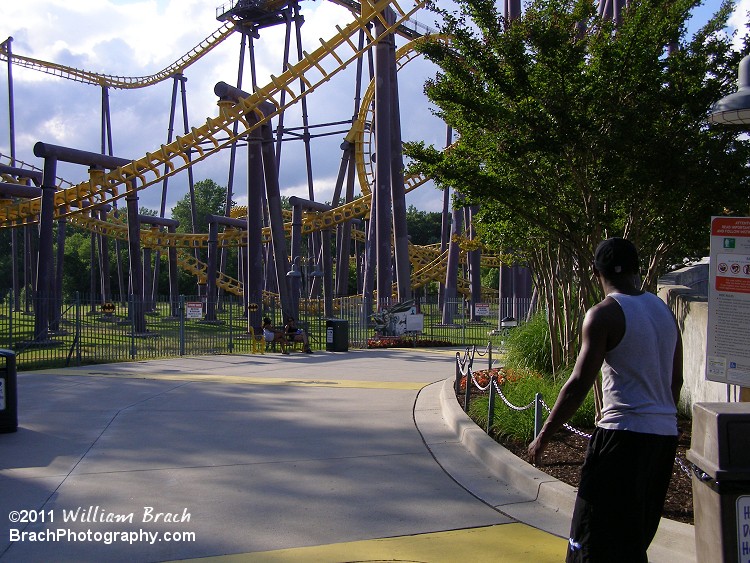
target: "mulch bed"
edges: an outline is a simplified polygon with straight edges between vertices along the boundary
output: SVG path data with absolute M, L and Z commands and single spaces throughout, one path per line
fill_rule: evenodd
M 545 450 L 540 470 L 561 481 L 577 487 L 580 475 L 580 469 L 584 460 L 588 439 L 562 429 L 554 436 Z M 675 462 L 662 516 L 677 521 L 693 524 L 692 484 L 690 476 Z M 688 466 L 684 453 L 690 448 L 691 434 L 691 420 L 680 420 L 679 427 L 682 432 L 678 444 L 678 457 Z M 495 437 L 499 443 L 523 460 L 528 461 L 527 450 L 528 444 L 513 440 Z M 592 429 L 579 429 L 588 434 L 592 433 Z M 459 397 L 459 402 L 463 404 L 463 397 Z

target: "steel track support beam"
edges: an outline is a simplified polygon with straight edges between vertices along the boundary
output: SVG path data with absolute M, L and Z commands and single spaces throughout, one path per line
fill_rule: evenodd
M 375 181 L 376 243 L 375 255 L 376 265 L 376 280 L 378 295 L 377 309 L 390 304 L 392 280 L 392 263 L 391 232 L 392 226 L 391 203 L 391 163 L 392 153 L 391 114 L 392 99 L 391 80 L 391 62 L 389 40 L 385 38 L 375 46 L 376 75 L 375 80 L 375 118 L 376 166 Z M 375 34 L 379 36 L 385 32 L 385 27 L 379 20 L 375 20 Z

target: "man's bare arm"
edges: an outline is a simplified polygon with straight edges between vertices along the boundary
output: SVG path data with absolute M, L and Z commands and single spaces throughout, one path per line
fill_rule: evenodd
M 542 454 L 551 437 L 566 421 L 570 419 L 580 406 L 591 388 L 601 368 L 607 349 L 608 334 L 611 328 L 612 318 L 611 310 L 606 307 L 597 306 L 587 313 L 582 329 L 582 346 L 572 373 L 570 377 L 563 387 L 539 435 L 530 445 L 528 449 L 528 456 L 535 465 L 540 463 Z

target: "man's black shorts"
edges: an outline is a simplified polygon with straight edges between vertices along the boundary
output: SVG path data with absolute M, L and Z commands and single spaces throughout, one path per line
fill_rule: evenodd
M 596 428 L 589 443 L 585 461 L 581 471 L 581 478 L 572 521 L 567 557 L 567 562 L 623 562 L 632 563 L 647 562 L 646 551 L 657 530 L 676 455 L 677 437 Z

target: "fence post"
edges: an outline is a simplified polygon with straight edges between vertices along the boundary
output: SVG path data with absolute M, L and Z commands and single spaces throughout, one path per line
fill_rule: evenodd
M 488 355 L 488 369 L 492 369 L 493 364 L 492 359 L 492 343 L 490 340 L 488 343 L 487 353 Z
M 486 428 L 486 432 L 489 436 L 494 417 L 495 397 L 495 385 L 497 380 L 496 376 L 492 375 L 489 383 L 490 387 L 490 391 L 488 403 L 488 415 Z
M 534 425 L 534 439 L 538 436 L 541 431 L 543 420 L 542 397 L 541 393 L 536 393 L 534 402 L 535 406 Z
M 228 352 L 231 354 L 233 351 L 233 304 L 232 299 L 228 294 L 223 302 L 228 305 L 229 311 L 229 331 Z
M 135 295 L 129 295 L 129 315 L 131 323 L 131 345 L 130 354 L 132 359 L 135 359 L 136 355 L 135 335 L 136 327 L 135 323 L 136 315 L 134 310 L 135 302 Z
M 13 298 L 13 292 L 11 288 L 10 294 L 10 298 L 8 308 L 8 317 L 9 321 L 8 326 L 8 344 L 7 349 L 12 350 L 13 348 L 13 341 L 12 337 L 13 327 L 13 310 L 12 306 Z
M 77 365 L 80 366 L 82 362 L 81 349 L 81 310 L 81 306 L 80 293 L 76 290 L 75 297 L 75 334 L 76 356 Z
M 466 380 L 464 400 L 464 410 L 467 414 L 469 412 L 470 394 L 471 389 L 472 381 L 471 367 L 468 368 L 466 374 Z
M 459 358 L 457 353 L 455 365 L 455 379 L 454 384 L 455 394 L 458 396 L 460 392 L 461 370 L 460 366 L 461 362 Z
M 182 356 L 185 354 L 185 299 L 184 295 L 180 295 L 179 298 L 179 355 Z

